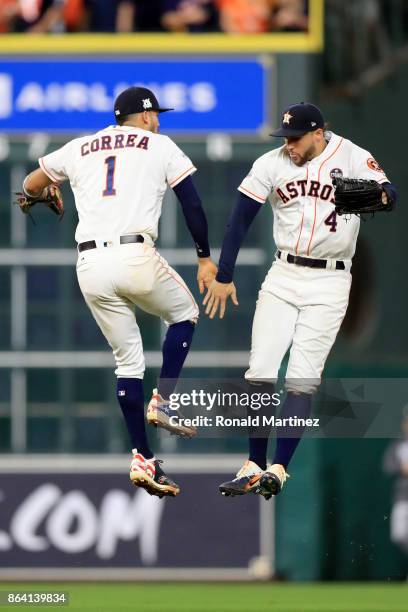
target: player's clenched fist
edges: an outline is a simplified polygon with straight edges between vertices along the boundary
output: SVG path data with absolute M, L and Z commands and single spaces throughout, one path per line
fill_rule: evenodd
M 200 292 L 202 295 L 206 287 L 208 289 L 214 280 L 218 270 L 217 266 L 212 262 L 211 258 L 199 258 L 198 261 L 197 280 Z
M 205 314 L 209 315 L 210 319 L 213 319 L 219 309 L 219 316 L 221 320 L 224 317 L 227 299 L 230 297 L 234 305 L 238 306 L 238 303 L 235 286 L 233 282 L 229 283 L 221 283 L 215 280 L 214 280 L 208 289 L 207 293 L 202 304 L 206 306 Z

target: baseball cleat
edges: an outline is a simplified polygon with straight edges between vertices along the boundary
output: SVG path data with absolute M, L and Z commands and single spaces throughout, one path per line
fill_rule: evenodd
M 137 452 L 137 449 L 133 449 L 133 457 L 130 469 L 130 479 L 134 485 L 145 489 L 150 495 L 154 495 L 161 498 L 164 496 L 176 496 L 180 491 L 180 487 L 165 474 L 160 465 L 163 461 L 153 458 L 149 459 L 145 459 L 143 455 Z
M 289 476 L 286 472 L 284 467 L 280 464 L 270 464 L 260 478 L 258 491 L 267 501 L 273 496 L 278 495 L 282 489 L 285 482 Z
M 173 434 L 183 437 L 191 438 L 197 435 L 197 429 L 192 426 L 183 425 L 183 417 L 178 410 L 176 411 L 171 409 L 169 405 L 169 401 L 164 399 L 159 393 L 157 389 L 154 389 L 152 396 L 147 409 L 146 418 L 148 423 L 157 427 L 161 427 Z
M 225 496 L 234 496 L 243 495 L 250 492 L 256 493 L 257 491 L 259 481 L 264 471 L 255 463 L 249 460 L 248 459 L 237 473 L 235 478 L 230 481 L 222 483 L 219 487 L 220 493 Z

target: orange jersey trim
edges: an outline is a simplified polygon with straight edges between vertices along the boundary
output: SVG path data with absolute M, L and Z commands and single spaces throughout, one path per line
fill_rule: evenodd
M 170 187 L 176 186 L 179 181 L 185 176 L 189 174 L 190 174 L 196 170 L 196 168 L 195 166 L 191 166 L 188 170 L 185 171 L 175 179 L 172 180 L 169 184 Z
M 298 253 L 298 249 L 300 241 L 303 228 L 304 216 L 304 207 L 303 207 L 301 223 L 298 240 L 296 244 L 295 251 L 297 255 Z M 308 166 L 306 169 L 306 186 L 307 188 L 308 176 Z
M 240 185 L 238 188 L 239 191 L 243 191 L 249 195 L 254 199 L 255 199 L 261 203 L 265 203 L 266 199 L 265 199 L 258 195 L 253 193 Z
M 315 229 L 317 210 L 317 203 L 318 197 L 315 198 L 314 209 L 314 219 L 311 236 L 309 242 L 307 251 L 307 255 L 309 255 L 310 251 L 311 244 L 313 237 Z M 322 162 L 319 168 L 318 175 L 318 180 L 320 183 L 320 176 L 321 170 L 325 163 L 332 157 L 333 157 L 338 150 L 342 144 L 345 138 L 341 138 L 341 139 L 335 150 Z
M 59 183 L 61 182 L 59 178 L 58 180 L 46 167 L 43 161 L 43 157 L 39 159 L 39 164 L 44 173 L 54 182 Z

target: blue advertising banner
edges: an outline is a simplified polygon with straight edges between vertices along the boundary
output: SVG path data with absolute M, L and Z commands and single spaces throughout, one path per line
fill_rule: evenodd
M 174 112 L 166 113 L 161 119 L 163 131 L 182 133 L 205 133 L 209 131 L 220 131 L 232 133 L 251 133 L 259 131 L 267 124 L 271 109 L 268 99 L 269 77 L 270 68 L 255 59 L 225 60 L 194 59 L 190 61 L 182 60 L 143 61 L 134 59 L 108 60 L 70 58 L 51 61 L 43 59 L 0 62 L 0 132 L 88 132 L 95 131 L 115 122 L 112 109 L 115 97 L 129 85 L 142 85 L 153 90 L 162 106 L 174 108 Z
M 126 473 L 119 474 L 86 472 L 82 473 L 35 473 L 30 470 L 30 478 L 22 473 L 2 473 L 0 489 L 0 578 L 4 569 L 17 568 L 85 568 L 124 568 L 143 569 L 177 568 L 184 569 L 186 578 L 190 569 L 199 568 L 239 569 L 248 571 L 250 564 L 260 556 L 260 503 L 267 503 L 258 496 L 252 495 L 226 501 L 219 493 L 217 485 L 231 477 L 230 473 L 171 474 L 182 488 L 182 495 L 176 498 L 158 498 L 132 486 Z

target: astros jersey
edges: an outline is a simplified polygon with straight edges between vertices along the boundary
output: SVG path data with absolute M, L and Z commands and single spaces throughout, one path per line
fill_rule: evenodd
M 158 223 L 161 212 L 162 202 L 167 186 L 174 187 L 181 181 L 196 170 L 192 162 L 169 137 L 131 126 L 110 126 L 92 135 L 72 140 L 64 146 L 39 160 L 40 167 L 52 180 L 58 182 L 69 179 L 74 194 L 79 220 L 75 236 L 77 242 L 92 240 L 106 240 L 130 233 L 147 233 L 154 241 L 157 237 Z
M 351 259 L 354 254 L 360 221 L 354 214 L 349 219 L 336 214 L 334 206 L 334 189 L 331 180 L 336 176 L 373 180 L 381 183 L 388 182 L 386 175 L 370 153 L 338 135 L 327 132 L 328 144 L 321 154 L 299 168 L 293 163 L 283 147 L 270 151 L 256 160 L 249 174 L 237 189 L 257 202 L 264 203 L 269 195 L 274 215 L 274 241 L 279 250 L 320 259 Z

